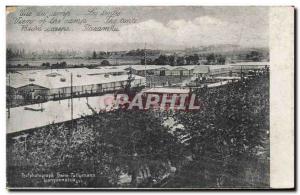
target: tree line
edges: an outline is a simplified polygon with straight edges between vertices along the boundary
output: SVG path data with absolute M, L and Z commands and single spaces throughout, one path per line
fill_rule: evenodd
M 214 54 L 212 53 L 205 56 L 201 56 L 197 54 L 184 56 L 170 55 L 160 55 L 158 58 L 154 59 L 150 58 L 146 58 L 146 63 L 150 65 L 169 65 L 173 66 L 180 65 L 198 65 L 202 64 L 207 65 L 213 65 L 217 64 L 224 65 L 226 61 L 226 57 L 222 55 L 218 54 Z M 144 65 L 145 63 L 145 58 L 141 59 L 141 64 Z

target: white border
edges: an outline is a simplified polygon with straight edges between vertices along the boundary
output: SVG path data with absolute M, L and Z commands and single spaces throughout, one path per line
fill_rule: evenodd
M 0 86 L 0 108 L 1 106 L 0 118 L 2 119 L 0 124 L 1 128 L 0 154 L 2 155 L 0 166 L 0 193 L 9 193 L 6 189 L 6 179 L 5 175 L 3 171 L 6 169 L 5 154 L 6 154 L 5 147 L 6 127 L 5 123 L 6 119 L 5 102 L 5 88 L 6 84 L 5 75 L 5 52 L 6 48 L 5 27 L 5 6 L 8 5 L 190 5 L 213 6 L 236 6 L 240 5 L 245 6 L 253 5 L 266 6 L 294 5 L 299 8 L 300 2 L 299 0 L 236 0 L 173 0 L 165 1 L 167 0 L 130 0 L 123 1 L 117 0 L 101 0 L 103 1 L 95 0 L 52 0 L 47 2 L 38 0 L 23 0 L 25 1 L 17 0 L 2 0 L 0 3 L 0 28 L 1 34 L 0 39 L 1 51 L 0 58 L 3 66 L 0 70 L 1 77 L 0 78 L 1 85 Z M 299 25 L 299 19 L 296 24 Z M 61 194 L 61 191 L 56 193 Z M 117 191 L 112 193 L 118 193 Z
M 294 8 L 292 7 L 271 7 L 269 15 L 270 31 L 270 102 L 270 186 L 273 188 L 294 188 L 294 183 L 294 136 L 294 69 Z

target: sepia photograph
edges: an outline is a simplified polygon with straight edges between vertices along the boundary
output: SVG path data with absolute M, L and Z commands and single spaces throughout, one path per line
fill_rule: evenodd
M 270 7 L 263 6 L 82 6 L 6 6 L 6 184 L 8 189 L 149 189 L 171 190 L 185 189 L 270 189 L 272 159 L 270 154 L 271 142 L 270 88 L 276 87 L 276 82 L 270 82 L 270 76 L 276 65 L 271 58 L 271 20 Z

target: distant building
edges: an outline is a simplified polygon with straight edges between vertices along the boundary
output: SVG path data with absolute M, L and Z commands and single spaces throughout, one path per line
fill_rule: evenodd
M 178 66 L 162 65 L 135 65 L 125 69 L 127 70 L 131 69 L 133 73 L 134 74 L 142 76 L 146 76 L 145 72 L 146 70 L 148 77 L 149 75 L 162 76 L 191 76 L 193 75 L 193 71 L 195 67 L 195 65 Z
M 195 66 L 195 68 L 193 72 L 194 75 L 200 77 L 208 76 L 212 77 L 219 76 L 226 76 L 239 75 L 242 71 L 243 73 L 247 73 L 250 71 L 261 70 L 265 68 L 269 68 L 270 66 L 269 62 L 240 62 L 240 63 L 221 65 L 201 65 Z
M 200 65 L 196 67 L 193 73 L 193 74 L 199 77 L 205 77 L 209 76 L 211 77 L 216 76 L 220 76 L 229 75 L 231 73 L 232 69 L 233 68 L 229 65 Z
M 250 70 L 254 71 L 256 70 L 260 70 L 265 68 L 269 68 L 270 67 L 270 63 L 268 62 L 238 62 L 240 63 L 236 63 L 230 64 L 231 68 L 232 66 L 233 72 L 241 72 L 241 71 L 246 73 L 250 71 Z

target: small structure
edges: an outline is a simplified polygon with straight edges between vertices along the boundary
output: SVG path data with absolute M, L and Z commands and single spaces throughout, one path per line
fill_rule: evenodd
M 199 65 L 197 66 L 196 66 L 194 71 L 193 74 L 199 78 L 204 77 L 208 77 L 223 76 L 230 75 L 231 71 L 232 71 L 232 67 L 229 65 Z
M 126 69 L 127 70 L 131 69 L 133 73 L 134 74 L 142 76 L 144 76 L 146 70 L 147 75 L 152 76 L 150 75 L 161 76 L 191 76 L 193 75 L 193 71 L 195 67 L 195 65 L 178 66 L 162 65 L 134 65 Z

